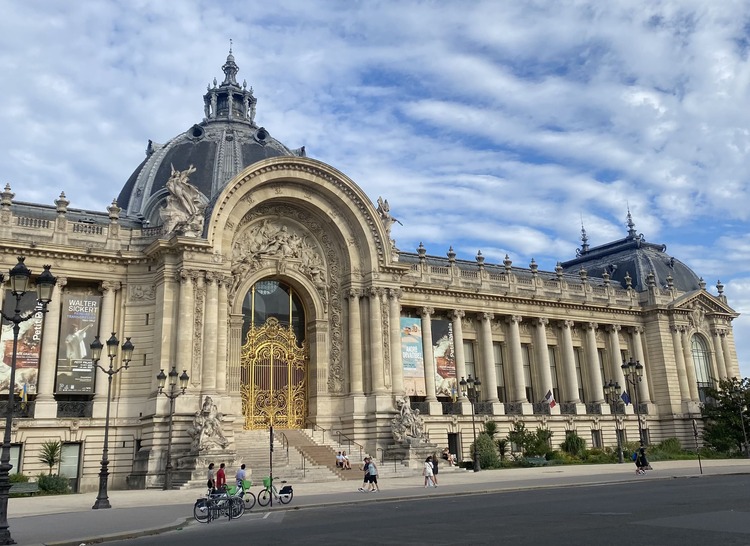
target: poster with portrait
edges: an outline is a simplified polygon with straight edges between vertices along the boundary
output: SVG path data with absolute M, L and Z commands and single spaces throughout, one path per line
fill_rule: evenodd
M 409 396 L 425 396 L 426 392 L 424 376 L 424 358 L 422 342 L 421 320 L 417 318 L 409 318 L 401 317 L 400 322 L 403 370 L 405 394 Z
M 452 324 L 449 320 L 436 319 L 431 321 L 432 326 L 433 346 L 433 352 L 435 364 L 436 376 L 436 396 L 441 396 L 455 398 L 457 391 L 456 370 Z
M 101 302 L 101 296 L 67 294 L 63 297 L 60 336 L 58 350 L 58 359 L 56 383 L 56 392 L 60 394 L 92 394 L 94 390 L 94 367 L 90 349 L 90 345 L 98 331 L 99 318 Z
M 41 350 L 44 316 L 38 303 L 36 290 L 24 294 L 20 301 L 20 308 L 22 317 L 31 312 L 31 318 L 19 324 L 19 329 L 16 354 L 16 368 L 14 392 L 24 395 L 24 388 L 27 395 L 36 394 Z M 0 367 L 0 394 L 7 394 L 10 381 L 11 367 L 13 359 L 13 344 L 14 340 L 13 323 L 3 319 L 1 337 L 3 358 Z M 9 290 L 3 303 L 3 310 L 6 315 L 13 316 L 15 312 L 16 299 Z

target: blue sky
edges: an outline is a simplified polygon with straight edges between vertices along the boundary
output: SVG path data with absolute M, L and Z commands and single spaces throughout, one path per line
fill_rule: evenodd
M 218 76 L 232 37 L 240 81 L 246 79 L 258 99 L 256 121 L 292 149 L 305 144 L 309 156 L 333 165 L 357 182 L 374 201 L 382 194 L 401 223 L 392 230 L 400 249 L 413 251 L 421 240 L 432 255 L 444 255 L 452 245 L 460 258 L 472 259 L 480 249 L 489 261 L 500 262 L 507 252 L 515 264 L 526 266 L 533 257 L 543 270 L 576 256 L 582 219 L 592 246 L 625 236 L 627 207 L 647 241 L 667 244 L 668 251 L 704 277 L 712 293 L 719 278 L 731 305 L 744 315 L 734 322 L 742 374 L 750 376 L 750 108 L 750 3 L 738 1 L 457 1 L 453 2 L 284 0 L 275 2 L 205 1 L 15 2 L 0 0 L 0 68 L 4 89 L 0 120 L 0 183 L 10 183 L 17 200 L 50 204 L 64 190 L 73 207 L 104 211 L 143 157 L 148 139 L 163 143 L 203 119 L 202 95 L 208 83 Z

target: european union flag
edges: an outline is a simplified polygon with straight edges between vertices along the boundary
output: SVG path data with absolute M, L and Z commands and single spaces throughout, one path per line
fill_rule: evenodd
M 626 390 L 622 392 L 621 398 L 626 405 L 631 404 L 631 398 L 628 392 Z

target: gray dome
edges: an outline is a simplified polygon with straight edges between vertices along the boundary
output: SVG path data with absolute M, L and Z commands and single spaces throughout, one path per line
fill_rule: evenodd
M 304 147 L 292 150 L 273 138 L 265 128 L 257 126 L 254 120 L 256 99 L 245 81 L 241 86 L 234 80 L 238 69 L 231 52 L 222 68 L 225 74 L 225 80 L 218 86 L 215 78 L 204 96 L 204 120 L 162 145 L 149 141 L 145 159 L 131 175 L 118 196 L 117 203 L 128 217 L 142 219 L 154 226 L 161 222 L 159 212 L 168 194 L 166 183 L 173 169 L 182 171 L 192 165 L 197 169 L 190 177 L 190 182 L 211 201 L 221 192 L 227 182 L 249 165 L 270 157 L 285 156 L 305 156 Z
M 667 288 L 669 276 L 673 285 L 678 291 L 687 292 L 701 289 L 702 280 L 688 266 L 666 253 L 666 245 L 646 243 L 642 234 L 636 234 L 630 213 L 628 213 L 628 234 L 626 238 L 589 249 L 585 230 L 582 230 L 583 244 L 576 259 L 561 263 L 564 272 L 573 274 L 584 268 L 590 277 L 601 277 L 606 271 L 612 281 L 626 287 L 626 277 L 630 276 L 630 283 L 637 292 L 648 290 L 648 274 L 653 273 L 656 287 Z

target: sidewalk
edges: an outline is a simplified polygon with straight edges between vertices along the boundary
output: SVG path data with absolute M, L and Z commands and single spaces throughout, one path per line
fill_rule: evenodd
M 195 524 L 192 518 L 192 505 L 204 492 L 203 488 L 177 491 L 143 490 L 109 491 L 109 497 L 112 508 L 108 510 L 91 510 L 97 492 L 59 496 L 13 498 L 9 500 L 9 525 L 12 537 L 20 545 L 75 545 L 139 536 Z M 347 481 L 293 484 L 294 498 L 290 505 L 261 508 L 257 505 L 252 512 L 359 502 L 514 490 L 612 483 L 659 479 L 700 477 L 698 461 L 670 461 L 654 463 L 654 470 L 645 476 L 636 476 L 633 464 L 576 465 L 482 471 L 477 473 L 469 471 L 441 471 L 439 488 L 424 489 L 421 477 L 381 479 L 381 491 L 376 493 L 361 493 L 356 490 L 361 482 Z M 750 460 L 709 460 L 702 463 L 704 476 L 727 474 L 750 474 Z M 256 486 L 251 489 L 256 493 L 261 487 Z

